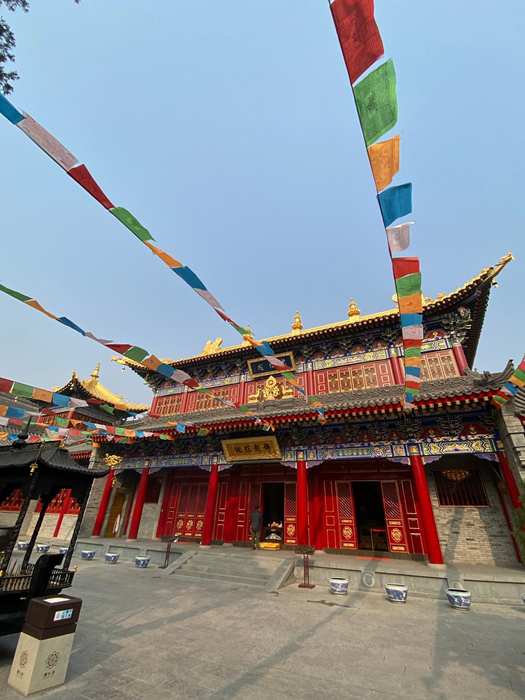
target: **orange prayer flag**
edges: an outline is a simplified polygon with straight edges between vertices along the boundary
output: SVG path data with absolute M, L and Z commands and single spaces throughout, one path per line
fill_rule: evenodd
M 394 176 L 399 170 L 399 148 L 400 134 L 388 140 L 372 145 L 367 149 L 371 167 L 376 185 L 377 192 L 379 192 L 387 187 L 391 183 Z
M 157 367 L 161 364 L 162 364 L 162 361 L 154 355 L 150 355 L 150 356 L 144 359 L 141 364 L 149 369 L 153 370 L 151 371 L 156 371 Z
M 52 403 L 53 392 L 45 390 L 36 388 L 34 388 L 33 393 L 33 399 L 41 401 L 48 403 Z
M 6 432 L 1 432 L 0 435 L 0 440 L 2 440 L 7 439 L 8 435 L 8 433 Z
M 8 407 L 3 405 L 0 405 L 0 416 L 5 416 Z
M 125 436 L 128 437 L 135 437 L 135 430 L 127 429 L 125 429 Z
M 144 241 L 145 245 L 166 264 L 171 268 L 176 267 L 183 267 L 182 263 L 181 263 L 165 252 L 153 245 L 147 241 Z
M 422 313 L 423 302 L 421 293 L 417 293 L 409 296 L 405 297 L 398 298 L 399 309 L 401 314 L 418 313 Z
M 57 317 L 44 309 L 39 303 L 39 302 L 33 299 L 32 299 L 26 302 L 25 303 L 43 313 L 49 317 L 57 321 Z

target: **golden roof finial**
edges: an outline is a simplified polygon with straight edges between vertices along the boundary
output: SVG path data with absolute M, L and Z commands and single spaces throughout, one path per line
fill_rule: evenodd
M 291 327 L 292 327 L 292 332 L 295 334 L 300 332 L 303 328 L 303 326 L 301 318 L 298 311 L 297 311 L 294 317 L 294 322 Z
M 92 379 L 98 380 L 99 376 L 100 365 L 100 361 L 96 366 L 91 376 Z
M 254 337 L 250 324 L 246 325 L 246 329 L 249 333 L 244 336 L 243 335 L 243 340 L 242 345 L 250 345 L 249 341 L 245 338 L 249 337 L 249 338 L 253 339 Z
M 360 310 L 358 309 L 356 304 L 353 298 L 351 298 L 349 306 L 349 309 L 347 314 L 350 320 L 357 320 L 357 319 L 360 315 Z

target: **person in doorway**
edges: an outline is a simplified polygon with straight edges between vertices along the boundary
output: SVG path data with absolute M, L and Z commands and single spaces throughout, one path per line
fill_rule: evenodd
M 262 514 L 259 509 L 259 505 L 255 505 L 254 510 L 251 515 L 251 541 L 253 549 L 260 549 L 259 541 L 263 518 Z

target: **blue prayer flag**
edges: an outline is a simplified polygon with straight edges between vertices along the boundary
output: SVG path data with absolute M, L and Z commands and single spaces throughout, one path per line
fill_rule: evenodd
M 75 330 L 84 336 L 86 336 L 86 332 L 66 317 L 61 317 L 57 318 L 57 320 L 64 325 L 71 328 Z
M 69 397 L 66 396 L 61 394 L 55 393 L 53 393 L 52 400 L 52 404 L 64 407 L 68 407 L 69 405 Z
M 398 219 L 411 213 L 412 211 L 412 183 L 407 183 L 402 185 L 391 187 L 383 191 L 377 195 L 385 228 L 389 226 Z
M 410 313 L 412 314 L 401 314 L 401 324 L 402 328 L 404 328 L 415 325 L 416 326 L 420 326 L 422 323 L 422 314 Z
M 180 267 L 171 269 L 180 277 L 191 287 L 196 290 L 200 290 L 207 291 L 207 289 L 203 283 L 191 269 L 187 267 Z
M 0 94 L 0 112 L 13 124 L 17 124 L 25 119 L 24 115 L 18 111 L 10 101 Z

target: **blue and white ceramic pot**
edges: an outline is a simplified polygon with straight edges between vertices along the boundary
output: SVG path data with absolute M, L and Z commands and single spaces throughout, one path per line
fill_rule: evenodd
M 387 595 L 390 601 L 397 603 L 397 602 L 406 603 L 408 593 L 408 589 L 406 585 L 395 583 L 386 583 L 385 587 Z
M 456 588 L 447 588 L 446 591 L 447 598 L 449 602 L 452 607 L 461 610 L 469 610 L 471 605 L 471 592 L 464 589 Z
M 525 605 L 525 593 L 523 594 L 522 595 L 522 599 Z
M 59 552 L 59 553 L 64 555 L 67 554 L 68 550 L 68 547 L 66 546 L 64 547 L 60 547 Z
M 27 550 L 29 546 L 29 541 L 19 541 L 17 544 L 18 551 L 19 550 Z
M 331 577 L 329 580 L 331 594 L 342 595 L 346 595 L 348 591 L 348 579 L 341 577 Z
M 94 558 L 95 554 L 95 550 L 82 550 L 81 553 L 81 559 L 86 560 L 91 560 Z
M 139 568 L 146 568 L 148 565 L 150 561 L 150 557 L 146 556 L 136 556 L 135 559 L 135 566 Z
M 119 558 L 119 554 L 117 553 L 106 553 L 105 556 L 105 562 L 109 564 L 116 564 Z
M 42 553 L 46 553 L 49 551 L 50 547 L 50 545 L 48 544 L 42 544 L 44 543 L 38 544 L 37 542 L 37 552 Z

